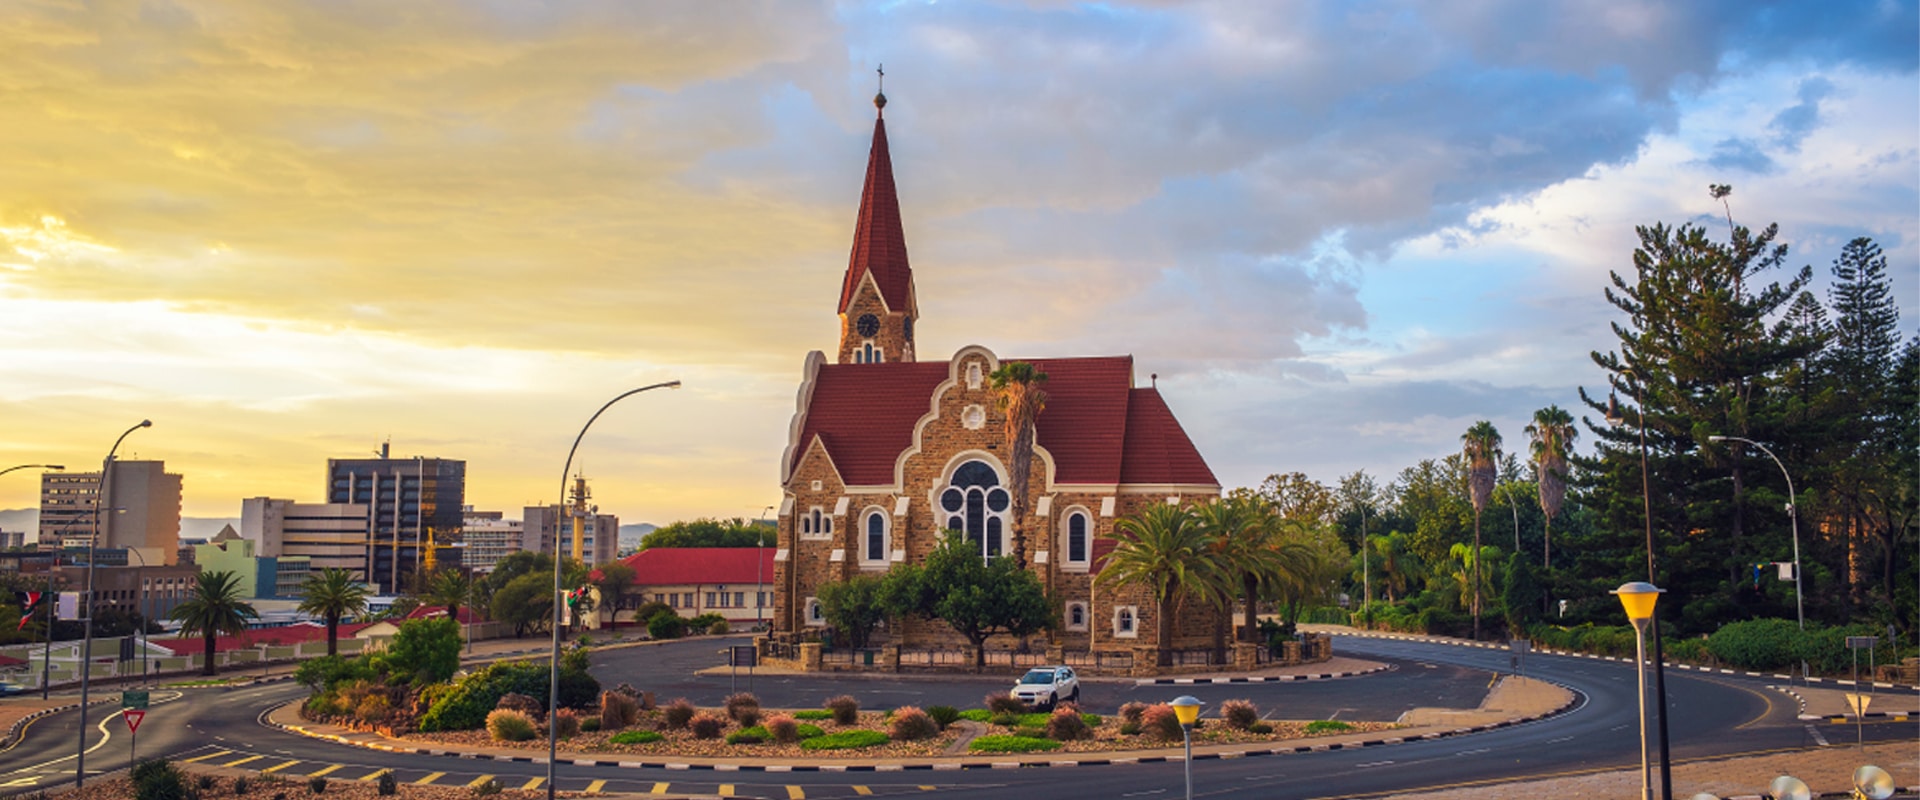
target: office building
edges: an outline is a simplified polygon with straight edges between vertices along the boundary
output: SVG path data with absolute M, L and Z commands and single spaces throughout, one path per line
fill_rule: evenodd
M 279 558 L 305 558 L 311 570 L 345 569 L 361 582 L 368 580 L 370 537 L 369 508 L 364 504 L 340 503 L 298 503 L 292 500 L 259 497 L 243 500 L 240 537 L 253 543 L 257 556 Z
M 164 461 L 116 460 L 105 486 L 109 506 L 115 513 L 99 515 L 100 472 L 43 472 L 38 540 L 42 543 L 59 542 L 62 546 L 85 548 L 96 531 L 100 537 L 95 546 L 103 548 L 139 548 L 148 564 L 177 564 L 183 479 L 181 475 L 166 473 Z
M 369 550 L 370 582 L 377 584 L 383 592 L 395 592 L 407 586 L 411 576 L 423 570 L 429 540 L 439 549 L 435 560 L 440 567 L 459 566 L 460 551 L 452 546 L 460 541 L 463 520 L 465 461 L 415 456 L 408 459 L 390 459 L 388 446 L 383 444 L 376 459 L 329 459 L 327 474 L 327 502 L 335 504 L 357 504 L 366 506 L 367 529 L 371 535 Z
M 505 519 L 502 511 L 473 511 L 470 506 L 465 515 L 463 534 L 464 548 L 461 564 L 476 573 L 490 573 L 500 560 L 514 553 L 539 547 L 528 548 L 522 521 Z
M 573 558 L 573 538 L 572 518 L 564 514 L 560 505 L 524 507 L 522 525 L 527 548 L 550 553 L 554 552 L 555 538 L 560 537 L 560 553 L 567 558 Z M 583 516 L 582 559 L 587 564 L 601 564 L 617 557 L 619 520 L 616 515 L 593 513 Z

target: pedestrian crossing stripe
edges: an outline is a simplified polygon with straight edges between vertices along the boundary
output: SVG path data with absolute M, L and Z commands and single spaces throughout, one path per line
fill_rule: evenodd
M 481 775 L 466 784 L 466 788 L 473 789 L 477 788 L 493 780 L 495 776 L 491 775 Z
M 801 786 L 795 785 L 787 785 L 786 787 L 789 800 L 804 800 L 805 794 Z
M 232 767 L 258 760 L 265 759 L 264 755 L 252 755 L 230 762 L 218 765 L 222 767 Z
M 520 788 L 524 791 L 532 791 L 538 789 L 544 782 L 546 778 L 540 777 L 533 777 Z
M 184 760 L 183 763 L 194 763 L 233 754 L 231 750 L 218 750 L 218 751 L 204 755 Z
M 868 787 L 863 785 L 855 785 L 852 787 L 856 794 L 864 796 L 868 796 L 873 794 L 872 790 Z
M 663 782 L 655 782 L 651 789 L 650 794 L 657 795 L 663 795 L 668 792 L 670 784 Z
M 274 773 L 297 764 L 302 763 L 298 760 L 290 760 L 261 770 L 262 774 Z
M 600 792 L 604 787 L 608 781 L 604 779 L 592 781 L 584 792 L 591 794 Z
M 345 765 L 335 764 L 324 767 L 324 768 L 307 774 L 306 777 L 321 777 L 342 769 Z
M 414 782 L 417 785 L 429 785 L 439 778 L 443 777 L 448 773 L 442 772 L 433 772 Z

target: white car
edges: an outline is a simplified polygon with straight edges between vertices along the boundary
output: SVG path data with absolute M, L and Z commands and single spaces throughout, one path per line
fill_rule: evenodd
M 1064 666 L 1034 667 L 1021 677 L 1011 692 L 1012 696 L 1026 703 L 1032 708 L 1053 709 L 1061 699 L 1077 703 L 1079 696 L 1079 688 L 1077 676 L 1072 668 Z

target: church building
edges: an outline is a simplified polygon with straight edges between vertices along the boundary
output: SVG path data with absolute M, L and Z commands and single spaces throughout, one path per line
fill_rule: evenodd
M 919 561 L 937 547 L 943 529 L 963 531 L 985 559 L 1010 554 L 1013 508 L 1009 491 L 1009 447 L 989 376 L 1005 361 L 1026 361 L 1048 375 L 1045 408 L 1037 417 L 1027 522 L 1026 563 L 1060 599 L 1060 627 L 1052 639 L 1067 651 L 1129 651 L 1157 647 L 1155 608 L 1144 587 L 1093 587 L 1093 578 L 1113 544 L 1115 521 L 1156 503 L 1192 504 L 1220 496 L 1220 484 L 1155 387 L 1138 387 L 1132 356 L 1004 359 L 984 346 L 968 345 L 942 360 L 919 361 L 914 329 L 919 313 L 889 154 L 881 95 L 850 259 L 838 296 L 840 334 L 834 355 L 808 353 L 780 469 L 783 494 L 775 559 L 775 638 L 803 639 L 826 628 L 817 597 L 822 585 Z M 1205 609 L 1185 608 L 1176 622 L 1173 649 L 1199 649 L 1211 644 L 1215 617 Z M 892 641 L 910 647 L 950 647 L 965 642 L 943 625 L 914 622 L 891 631 Z M 1000 636 L 987 645 L 1001 649 L 1017 643 Z

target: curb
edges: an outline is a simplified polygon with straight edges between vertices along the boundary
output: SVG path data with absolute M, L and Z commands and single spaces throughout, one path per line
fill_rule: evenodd
M 41 710 L 28 715 L 17 721 L 11 726 L 4 737 L 0 737 L 0 751 L 12 748 L 20 741 L 21 735 L 28 724 L 40 718 L 74 709 L 80 707 L 80 703 L 75 702 L 65 705 Z M 113 702 L 110 698 L 93 701 L 90 705 L 97 705 Z
M 1862 682 L 1849 679 L 1833 679 L 1699 666 L 1663 661 L 1664 667 L 1703 673 L 1779 679 L 1786 681 L 1803 681 L 1810 684 L 1826 684 L 1850 687 L 1871 685 L 1876 688 L 1920 693 L 1920 689 L 1910 685 L 1884 682 Z M 1505 644 L 1467 641 L 1444 637 L 1402 634 L 1387 634 L 1368 632 L 1342 632 L 1328 631 L 1329 635 L 1407 641 L 1505 651 L 1510 648 Z M 1633 659 L 1540 647 L 1536 647 L 1531 653 L 1555 655 L 1572 658 L 1632 663 Z
M 1801 710 L 1796 719 L 1805 722 L 1825 722 L 1831 724 L 1839 724 L 1857 720 L 1871 720 L 1906 721 L 1915 715 L 1911 712 L 1902 711 L 1896 712 L 1869 712 L 1860 715 L 1846 714 L 1813 714 L 1805 713 L 1806 699 L 1792 687 L 1769 685 L 1768 688 L 1788 694 L 1796 700 Z
M 558 763 L 585 766 L 690 771 L 778 773 L 815 772 L 819 773 L 950 771 L 1123 765 L 1180 762 L 1185 759 L 1179 755 L 1108 758 L 1070 758 L 1028 761 L 956 761 L 948 760 L 887 764 L 797 764 L 689 763 L 666 761 L 638 761 L 559 757 Z M 1516 726 L 1560 715 L 1581 705 L 1584 695 L 1563 685 L 1573 696 L 1566 704 L 1544 713 L 1469 727 L 1403 737 L 1387 737 L 1356 742 L 1284 746 L 1194 754 L 1193 761 L 1218 760 L 1348 750 L 1446 738 Z M 279 706 L 262 711 L 256 720 L 262 725 L 309 738 L 391 753 L 450 757 L 479 760 L 546 764 L 546 757 L 508 756 L 449 749 L 432 749 L 386 745 L 312 731 L 304 726 L 283 725 L 268 718 Z
M 1135 685 L 1192 685 L 1239 684 L 1338 679 L 1366 675 L 1391 670 L 1389 665 L 1382 664 L 1373 668 L 1334 673 L 1305 674 L 1266 676 L 1242 676 L 1203 678 L 1144 678 L 1135 680 Z

